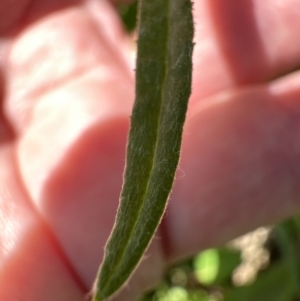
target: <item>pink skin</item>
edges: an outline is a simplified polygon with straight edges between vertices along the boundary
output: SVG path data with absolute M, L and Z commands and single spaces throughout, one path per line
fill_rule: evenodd
M 126 138 L 130 113 L 134 95 L 134 76 L 130 60 L 130 44 L 111 4 L 103 0 L 46 0 L 42 1 L 20 0 L 1 0 L 0 5 L 0 60 L 1 76 L 0 87 L 3 109 L 0 119 L 0 165 L 0 300 L 45 301 L 81 301 L 90 288 L 103 255 L 103 248 L 112 226 L 122 181 Z M 300 0 L 266 1 L 215 0 L 201 0 L 195 2 L 196 33 L 194 59 L 193 91 L 183 138 L 183 152 L 175 184 L 166 214 L 145 258 L 129 283 L 114 300 L 133 300 L 144 291 L 157 283 L 168 263 L 199 251 L 204 248 L 219 245 L 258 226 L 273 223 L 300 211 L 300 71 L 295 71 L 300 65 L 300 21 L 296 7 L 300 6 Z

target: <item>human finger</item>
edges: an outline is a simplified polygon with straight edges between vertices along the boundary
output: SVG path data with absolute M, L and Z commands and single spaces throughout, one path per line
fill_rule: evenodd
M 60 248 L 51 234 L 47 226 L 33 208 L 31 203 L 19 177 L 15 159 L 13 144 L 8 143 L 0 147 L 0 163 L 1 167 L 0 178 L 0 264 L 0 299 L 8 301 L 23 300 L 58 300 L 60 301 L 71 300 L 83 301 L 84 292 L 78 278 L 74 277 L 74 273 L 66 257 L 61 256 Z
M 300 0 L 288 0 L 275 2 L 271 0 L 265 1 L 253 0 L 241 1 L 235 0 L 225 1 L 220 0 L 214 1 L 204 0 L 194 2 L 195 25 L 196 33 L 195 38 L 193 92 L 191 102 L 199 101 L 215 93 L 225 89 L 230 89 L 235 86 L 247 85 L 257 83 L 262 83 L 281 76 L 294 70 L 300 65 L 300 43 L 298 37 L 300 22 L 296 8 L 300 5 Z
M 213 246 L 218 246 L 235 237 L 260 226 L 277 222 L 300 211 L 299 195 L 300 165 L 299 157 L 300 147 L 300 91 L 299 87 L 300 73 L 296 73 L 268 84 L 229 91 L 212 96 L 209 102 L 200 102 L 191 107 L 183 138 L 183 147 L 178 176 L 166 216 L 166 223 L 168 231 L 168 249 L 171 260 L 193 254 L 199 250 Z

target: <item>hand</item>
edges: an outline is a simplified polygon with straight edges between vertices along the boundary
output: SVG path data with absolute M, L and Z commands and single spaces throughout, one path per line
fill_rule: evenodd
M 1 61 L 1 92 L 3 111 L 0 120 L 1 132 L 0 165 L 0 300 L 45 301 L 82 301 L 91 287 L 103 255 L 103 247 L 112 227 L 122 181 L 128 121 L 134 96 L 134 74 L 130 60 L 131 46 L 110 3 L 104 0 L 46 0 L 42 1 L 2 0 L 0 5 Z M 300 62 L 299 19 L 295 8 L 300 5 L 300 0 L 272 1 L 202 1 L 195 2 L 196 32 L 193 90 L 183 140 L 182 158 L 166 215 L 143 261 L 128 285 L 115 300 L 132 300 L 159 281 L 167 263 L 192 254 L 204 248 L 219 245 L 256 227 L 278 221 L 300 211 L 299 187 L 300 163 L 300 72 L 296 70 Z

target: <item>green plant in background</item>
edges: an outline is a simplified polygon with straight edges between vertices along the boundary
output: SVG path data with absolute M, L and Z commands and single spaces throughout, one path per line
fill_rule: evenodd
M 136 27 L 137 15 L 137 1 L 133 1 L 133 3 L 129 5 L 123 4 L 119 5 L 118 12 L 119 10 L 119 14 L 122 20 L 124 25 L 128 32 L 130 32 L 134 31 Z
M 294 291 L 295 291 L 298 298 L 300 301 L 300 219 L 299 215 L 282 222 L 275 226 L 274 231 L 278 242 L 279 248 L 282 254 L 282 260 L 285 267 L 287 278 Z
M 299 290 L 300 248 L 300 225 L 299 223 L 300 217 L 294 217 L 276 225 L 272 229 L 268 237 L 264 247 L 268 252 L 270 257 L 268 265 L 260 268 L 257 272 L 256 278 L 249 283 L 242 285 L 234 283 L 233 279 L 238 267 L 243 263 L 243 259 L 241 255 L 242 250 L 233 249 L 230 247 L 224 247 L 205 250 L 188 260 L 172 267 L 166 273 L 165 278 L 160 286 L 154 291 L 145 296 L 141 301 L 264 301 L 268 300 L 277 301 L 299 301 Z
M 220 284 L 225 283 L 231 276 L 235 268 L 241 263 L 240 252 L 236 250 L 234 250 L 227 248 L 220 248 L 218 249 L 210 249 L 206 250 L 199 254 L 195 256 L 194 261 L 194 265 L 195 275 L 199 282 L 205 285 Z
M 111 235 L 105 248 L 104 259 L 99 272 L 95 286 L 94 301 L 103 300 L 115 293 L 125 282 L 139 262 L 155 231 L 164 212 L 167 200 L 172 187 L 180 153 L 181 139 L 189 97 L 191 92 L 193 33 L 192 5 L 190 0 L 151 0 L 140 0 L 138 7 L 139 18 L 136 71 L 136 95 L 131 118 L 131 122 L 127 148 L 126 163 L 123 186 L 115 224 Z

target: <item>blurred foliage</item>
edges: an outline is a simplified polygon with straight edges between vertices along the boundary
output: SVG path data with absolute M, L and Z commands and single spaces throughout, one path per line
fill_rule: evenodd
M 125 27 L 126 28 L 128 32 L 132 32 L 135 29 L 137 20 L 137 1 L 134 1 L 130 4 L 119 4 L 118 8 L 119 14 L 120 15 Z
M 299 215 L 294 217 L 280 223 L 274 227 L 274 234 L 277 239 L 279 249 L 282 255 L 282 261 L 284 265 L 286 272 L 286 277 L 290 283 L 293 289 L 296 293 L 298 300 L 300 300 L 300 219 Z
M 195 256 L 194 261 L 194 272 L 196 277 L 198 281 L 205 285 L 220 284 L 225 283 L 226 281 L 231 279 L 231 276 L 234 270 L 241 262 L 241 257 L 239 251 L 226 248 L 221 248 L 217 249 L 209 249 Z
M 263 247 L 269 254 L 269 260 L 267 265 L 261 267 L 257 272 L 255 279 L 250 283 L 243 285 L 235 283 L 234 276 L 238 269 L 243 263 L 242 249 L 234 249 L 231 244 L 218 248 L 206 250 L 187 260 L 169 268 L 162 283 L 157 287 L 155 291 L 149 293 L 140 301 L 267 301 L 300 301 L 300 217 L 293 217 L 274 226 L 270 232 L 266 242 L 264 242 Z

